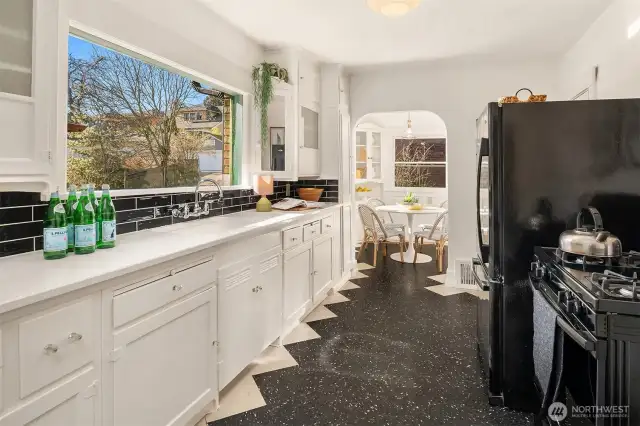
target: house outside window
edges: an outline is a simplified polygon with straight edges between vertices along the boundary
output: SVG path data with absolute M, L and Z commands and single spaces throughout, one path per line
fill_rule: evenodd
M 413 139 L 399 138 L 394 139 L 394 177 L 395 187 L 400 188 L 446 188 L 446 139 L 442 138 L 417 138 Z
M 229 114 L 223 114 L 217 106 L 215 111 L 209 111 L 207 105 L 214 105 L 206 100 L 210 95 L 201 94 L 193 88 L 191 79 L 151 61 L 140 60 L 128 55 L 73 36 L 69 36 L 68 122 L 86 125 L 84 132 L 69 133 L 67 143 L 67 184 L 108 183 L 114 189 L 133 189 L 195 186 L 202 177 L 212 178 L 224 186 L 233 184 L 231 177 L 233 165 L 217 159 L 232 158 L 232 136 L 224 134 L 225 129 L 232 132 L 233 125 L 223 120 L 233 120 L 233 101 L 226 102 L 223 107 L 229 109 Z M 217 161 L 203 161 L 203 158 L 216 158 Z M 138 75 L 143 78 L 131 79 L 129 75 Z M 221 144 L 222 139 L 230 143 Z M 230 100 L 232 95 L 224 95 Z

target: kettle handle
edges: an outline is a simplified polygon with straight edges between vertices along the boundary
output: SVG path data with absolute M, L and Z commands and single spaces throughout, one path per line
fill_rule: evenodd
M 581 209 L 577 217 L 577 228 L 579 229 L 583 227 L 582 219 L 582 215 L 584 210 L 588 210 L 593 218 L 595 228 L 594 231 L 600 231 L 604 230 L 602 218 L 599 212 L 596 208 L 590 206 L 585 209 Z

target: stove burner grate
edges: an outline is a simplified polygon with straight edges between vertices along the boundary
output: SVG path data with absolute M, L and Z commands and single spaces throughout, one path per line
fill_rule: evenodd
M 595 272 L 591 274 L 590 281 L 594 286 L 609 296 L 630 299 L 634 301 L 640 301 L 640 281 L 636 272 L 630 277 L 609 270 L 605 270 L 604 273 Z

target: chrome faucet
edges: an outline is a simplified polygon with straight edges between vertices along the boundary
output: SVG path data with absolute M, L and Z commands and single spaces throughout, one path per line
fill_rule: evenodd
M 211 206 L 214 202 L 210 200 L 205 201 L 204 210 L 200 206 L 200 188 L 201 184 L 207 182 L 212 183 L 218 188 L 219 197 L 216 203 L 222 203 L 224 198 L 223 190 L 215 180 L 208 178 L 204 178 L 199 181 L 195 190 L 195 204 L 192 212 L 190 209 L 188 203 L 179 205 L 177 209 L 175 207 L 172 211 L 172 215 L 175 217 L 181 217 L 185 219 L 192 217 L 199 217 L 205 215 L 209 215 Z
M 210 209 L 211 201 L 205 201 L 204 209 L 200 209 L 200 188 L 201 184 L 206 182 L 212 183 L 217 187 L 219 196 L 218 199 L 218 203 L 222 202 L 224 198 L 224 194 L 222 189 L 219 184 L 215 180 L 208 178 L 202 178 L 198 183 L 195 190 L 195 204 L 193 212 L 192 211 L 191 216 L 196 216 L 209 215 Z

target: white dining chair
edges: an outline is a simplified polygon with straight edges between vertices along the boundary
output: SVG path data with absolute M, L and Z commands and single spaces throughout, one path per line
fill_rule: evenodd
M 442 272 L 443 268 L 444 252 L 445 247 L 448 243 L 448 231 L 446 223 L 447 222 L 448 210 L 446 210 L 438 216 L 431 229 L 419 231 L 415 233 L 415 254 L 413 262 L 416 263 L 418 251 L 419 253 L 424 245 L 434 245 L 436 248 L 436 256 L 438 272 Z
M 374 253 L 373 266 L 375 267 L 377 263 L 377 258 L 378 246 L 382 244 L 382 252 L 385 257 L 387 253 L 386 245 L 391 244 L 395 244 L 399 245 L 399 249 L 401 261 L 404 261 L 405 234 L 404 229 L 385 228 L 383 222 L 374 209 L 367 205 L 358 205 L 358 211 L 364 227 L 364 238 L 358 254 L 358 262 L 369 244 L 374 244 Z

